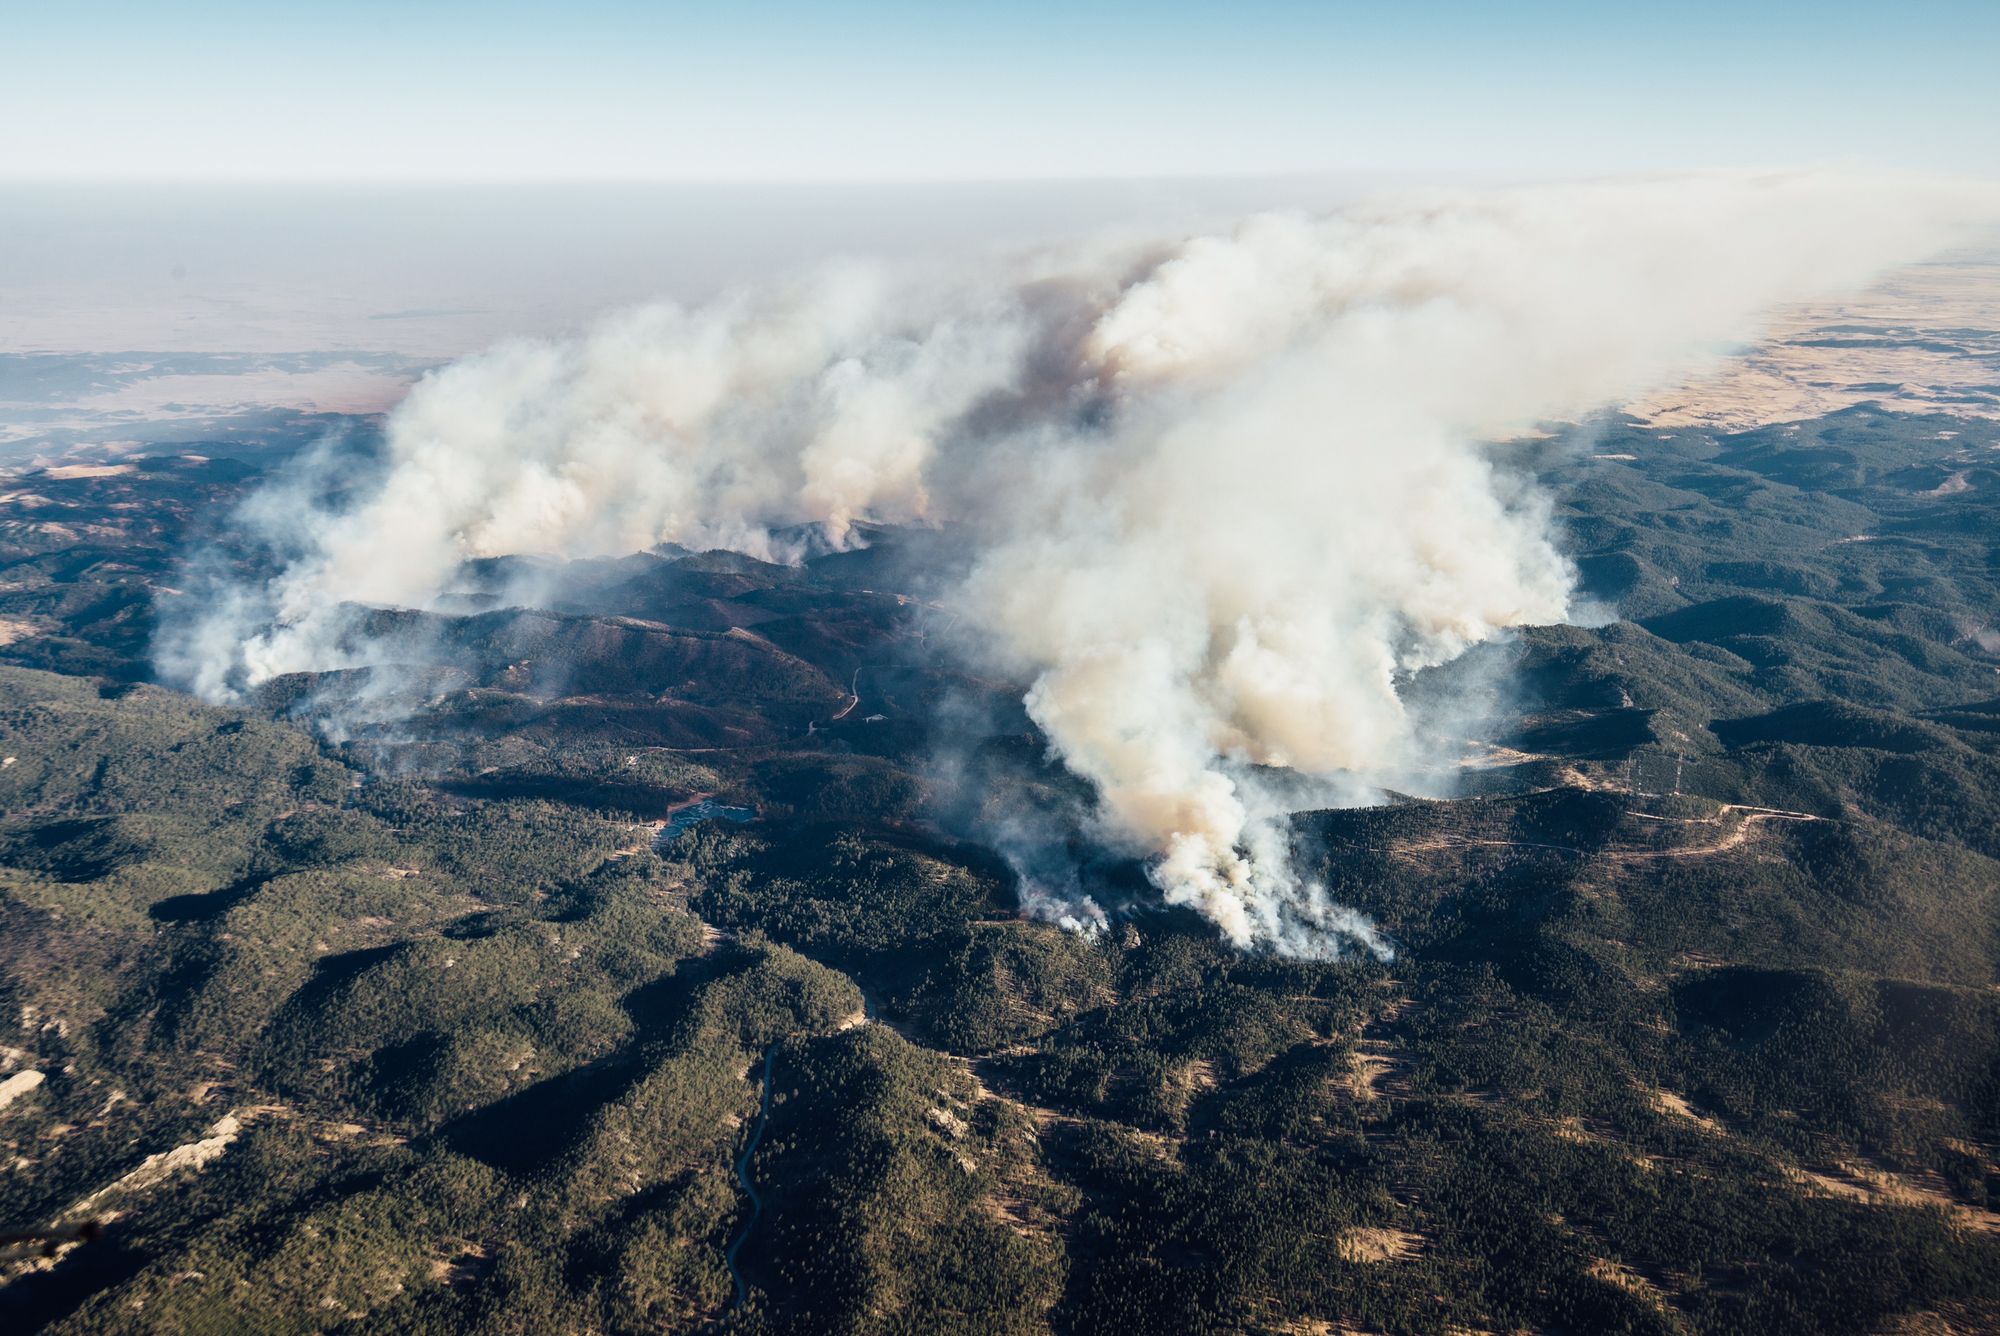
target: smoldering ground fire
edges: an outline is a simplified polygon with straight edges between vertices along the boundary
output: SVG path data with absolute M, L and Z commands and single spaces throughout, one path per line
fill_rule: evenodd
M 965 272 L 852 263 L 691 308 L 661 302 L 611 315 L 577 337 L 505 344 L 427 376 L 389 419 L 381 474 L 349 504 L 274 490 L 244 515 L 281 562 L 269 580 L 226 582 L 170 621 L 159 648 L 162 672 L 210 699 L 228 699 L 279 674 L 400 662 L 406 655 L 357 632 L 358 606 L 433 607 L 466 560 L 505 554 L 612 555 L 672 543 L 783 558 L 788 527 L 816 523 L 832 543 L 852 542 L 855 520 L 953 525 L 972 552 L 945 599 L 962 624 L 958 650 L 1024 684 L 1026 708 L 1064 764 L 1095 793 L 1094 834 L 1144 859 L 1163 898 L 1201 911 L 1235 944 L 1310 956 L 1381 945 L 1366 922 L 1293 872 L 1279 822 L 1290 800 L 1258 777 L 1276 766 L 1360 792 L 1410 766 L 1421 730 L 1398 682 L 1517 626 L 1564 619 L 1574 586 L 1541 493 L 1496 467 L 1487 443 L 1618 403 L 1749 336 L 1773 305 L 1845 287 L 1937 249 L 1994 206 L 1991 193 L 1947 182 L 1784 175 L 1710 177 L 1409 199 L 1326 218 L 1262 215 L 1223 235 L 1030 256 Z M 1030 887 L 1038 912 L 1087 924 L 1095 909 L 1060 888 Z

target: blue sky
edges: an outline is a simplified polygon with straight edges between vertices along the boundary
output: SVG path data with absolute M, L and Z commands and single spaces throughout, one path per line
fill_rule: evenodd
M 1306 173 L 1504 179 L 1704 167 L 1847 163 L 2000 174 L 2000 114 L 1991 75 L 2000 51 L 2000 2 L 1948 0 L 1908 3 L 1485 3 L 1007 3 L 505 3 L 113 3 L 0 1 L 0 178 L 135 180 L 939 180 Z

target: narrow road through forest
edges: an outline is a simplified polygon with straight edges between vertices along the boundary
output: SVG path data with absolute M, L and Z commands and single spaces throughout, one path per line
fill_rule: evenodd
M 731 1309 L 740 1307 L 747 1298 L 747 1286 L 738 1265 L 738 1256 L 761 1217 L 762 1199 L 753 1183 L 750 1171 L 751 1161 L 767 1126 L 771 1106 L 773 1073 L 778 1044 L 774 1043 L 765 1050 L 761 1105 L 757 1121 L 736 1165 L 738 1182 L 751 1201 L 751 1213 L 741 1232 L 726 1250 L 725 1262 L 737 1292 Z

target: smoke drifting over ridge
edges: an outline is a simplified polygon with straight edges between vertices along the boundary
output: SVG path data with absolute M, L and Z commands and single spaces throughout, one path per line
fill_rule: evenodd
M 785 558 L 777 530 L 817 522 L 839 544 L 857 519 L 955 523 L 973 547 L 971 571 L 948 598 L 971 631 L 965 648 L 1027 684 L 1026 706 L 1067 766 L 1095 788 L 1102 838 L 1143 857 L 1166 900 L 1199 909 L 1236 944 L 1327 955 L 1349 939 L 1379 949 L 1367 923 L 1294 875 L 1262 767 L 1283 767 L 1362 788 L 1409 765 L 1418 728 L 1397 692 L 1400 679 L 1519 625 L 1563 620 L 1573 585 L 1539 494 L 1496 470 L 1482 444 L 1617 403 L 1750 336 L 1771 306 L 1849 286 L 1941 247 L 1996 205 L 1986 187 L 1795 175 L 1710 178 L 1434 197 L 1321 218 L 1261 215 L 1229 235 L 1033 258 L 971 274 L 852 265 L 690 309 L 662 303 L 610 316 L 577 338 L 503 345 L 426 377 L 390 419 L 380 488 L 336 511 L 273 491 L 245 515 L 288 560 L 269 583 L 227 588 L 162 636 L 162 672 L 215 700 L 286 673 L 393 662 L 395 653 L 358 635 L 355 604 L 432 607 L 467 559 L 508 554 L 619 555 L 667 542 Z M 1046 911 L 1088 923 L 1094 906 L 1043 902 Z

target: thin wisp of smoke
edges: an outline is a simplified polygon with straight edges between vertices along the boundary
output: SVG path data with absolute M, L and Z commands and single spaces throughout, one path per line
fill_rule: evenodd
M 1263 215 L 1220 237 L 1026 259 L 965 274 L 852 265 L 690 309 L 662 303 L 612 315 L 578 338 L 503 345 L 427 376 L 390 419 L 380 486 L 358 503 L 324 508 L 275 492 L 251 516 L 287 541 L 284 566 L 271 580 L 227 587 L 162 638 L 162 671 L 209 698 L 226 699 L 280 674 L 391 662 L 396 651 L 357 631 L 356 605 L 432 608 L 466 561 L 505 554 L 618 555 L 669 543 L 785 558 L 781 529 L 812 522 L 839 545 L 857 520 L 954 524 L 975 554 L 949 602 L 968 630 L 961 648 L 1025 684 L 1027 710 L 1064 764 L 1095 791 L 1095 835 L 1143 859 L 1166 901 L 1199 909 L 1235 944 L 1315 957 L 1384 946 L 1364 920 L 1292 870 L 1282 820 L 1293 798 L 1258 778 L 1273 766 L 1324 778 L 1353 795 L 1409 766 L 1419 732 L 1397 683 L 1518 626 L 1564 619 L 1573 587 L 1542 496 L 1495 465 L 1488 443 L 1618 403 L 1750 337 L 1772 306 L 1859 284 L 1888 265 L 1924 257 L 1994 208 L 1991 192 L 1948 183 L 1806 174 L 1546 188 L 1401 201 L 1325 218 Z M 1087 925 L 1094 908 L 1031 885 L 1040 912 Z

